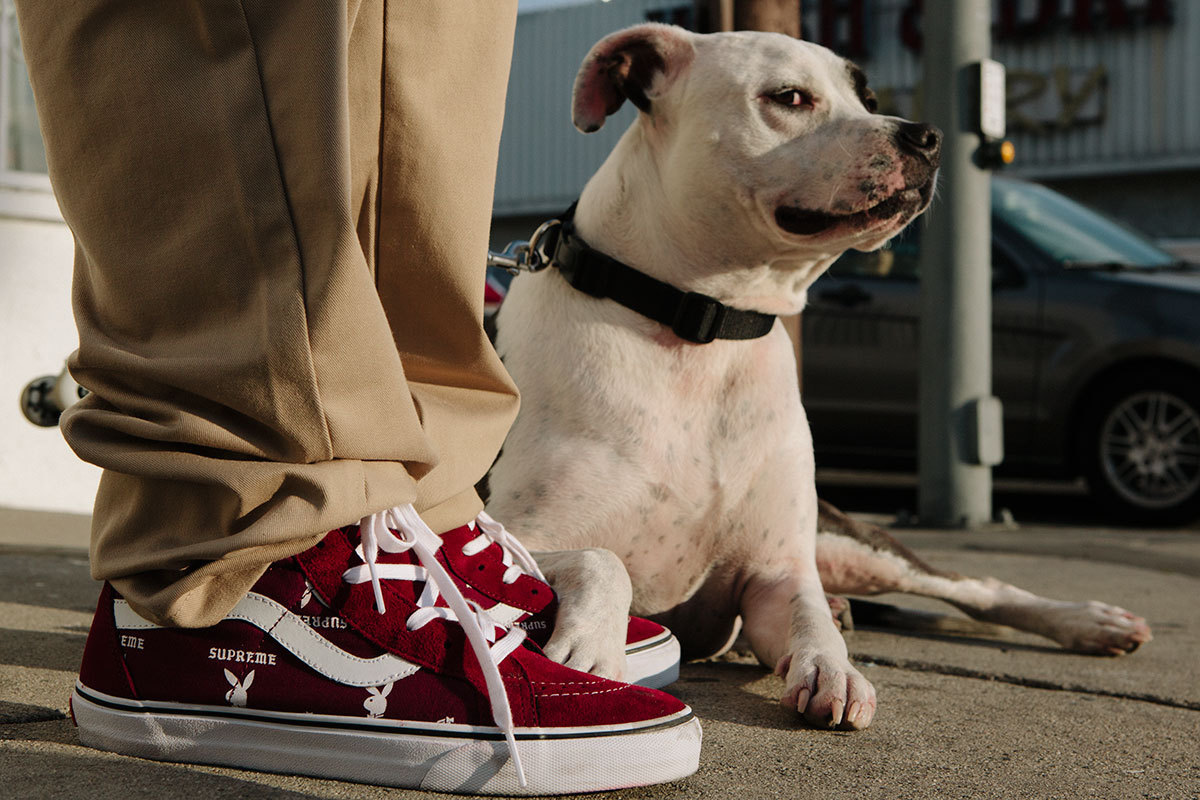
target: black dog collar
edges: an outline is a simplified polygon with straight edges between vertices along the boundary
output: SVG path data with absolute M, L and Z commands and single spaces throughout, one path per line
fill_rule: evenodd
M 681 339 L 704 345 L 716 339 L 744 340 L 762 337 L 770 331 L 776 319 L 774 315 L 732 308 L 707 295 L 683 291 L 643 273 L 587 245 L 575 231 L 573 223 L 574 205 L 562 217 L 555 241 L 548 243 L 546 250 L 551 262 L 574 288 L 597 298 L 612 300 L 668 327 Z

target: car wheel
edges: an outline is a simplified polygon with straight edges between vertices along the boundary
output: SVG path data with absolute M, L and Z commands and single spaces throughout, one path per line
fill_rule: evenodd
M 1127 375 L 1098 396 L 1086 416 L 1081 445 L 1086 476 L 1094 496 L 1132 522 L 1167 525 L 1188 522 L 1200 516 L 1200 387 L 1195 380 L 1167 372 L 1147 371 Z

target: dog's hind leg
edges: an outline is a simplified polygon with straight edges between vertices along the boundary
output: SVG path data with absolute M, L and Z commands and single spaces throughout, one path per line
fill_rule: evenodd
M 824 589 L 832 594 L 875 595 L 887 592 L 901 592 L 945 600 L 978 621 L 1005 625 L 1050 638 L 1065 648 L 1081 652 L 1116 655 L 1131 652 L 1152 638 L 1146 620 L 1120 608 L 1095 601 L 1069 602 L 1047 599 L 993 578 L 973 578 L 933 568 L 881 528 L 851 518 L 827 502 L 819 501 L 817 561 Z

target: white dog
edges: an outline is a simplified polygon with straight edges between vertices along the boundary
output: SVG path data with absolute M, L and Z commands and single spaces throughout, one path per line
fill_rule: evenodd
M 846 248 L 877 249 L 926 208 L 933 192 L 941 135 L 932 127 L 878 114 L 861 71 L 825 48 L 772 33 L 698 34 L 650 23 L 610 35 L 590 51 L 575 82 L 574 124 L 589 133 L 629 99 L 642 112 L 581 194 L 572 228 L 559 237 L 557 268 L 516 279 L 498 317 L 497 347 L 523 394 L 522 410 L 490 476 L 490 511 L 535 551 L 603 547 L 620 557 L 632 583 L 632 610 L 670 626 L 691 658 L 712 654 L 729 645 L 740 616 L 743 635 L 759 659 L 785 676 L 784 701 L 817 725 L 858 729 L 869 725 L 876 707 L 875 690 L 851 663 L 822 588 L 822 574 L 841 591 L 868 593 L 896 588 L 947 597 L 947 590 L 924 578 L 955 582 L 873 541 L 838 537 L 818 554 L 818 512 L 811 441 L 798 390 L 792 344 L 772 315 L 799 313 L 809 286 Z M 564 598 L 563 611 L 589 620 L 586 638 L 560 620 L 547 652 L 575 666 L 596 668 L 620 660 L 627 589 L 614 577 L 572 599 L 583 587 L 556 583 L 553 567 L 546 572 Z M 1133 616 L 1107 606 L 1090 613 L 1070 604 L 1089 631 Z M 991 603 L 987 582 L 975 581 L 952 602 L 977 611 Z M 606 255 L 652 278 L 628 278 Z M 1120 649 L 1136 647 L 1127 630 Z

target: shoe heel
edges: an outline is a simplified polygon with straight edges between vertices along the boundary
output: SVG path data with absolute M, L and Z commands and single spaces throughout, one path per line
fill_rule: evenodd
M 106 581 L 101 592 L 86 642 L 79 672 L 80 680 L 84 685 L 107 694 L 122 697 L 136 698 L 137 694 L 126 666 L 114 617 L 114 600 L 119 596 Z

